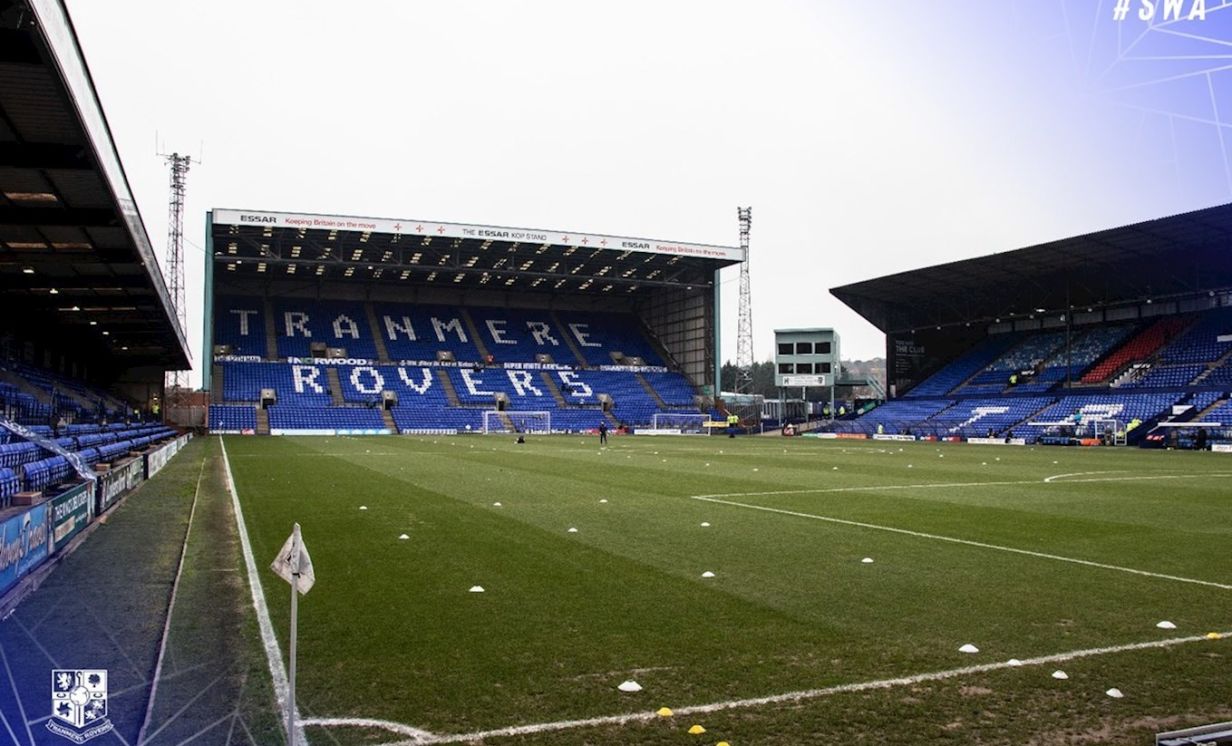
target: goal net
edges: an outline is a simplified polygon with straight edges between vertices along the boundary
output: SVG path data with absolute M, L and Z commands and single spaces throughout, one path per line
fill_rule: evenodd
M 702 424 L 709 420 L 706 415 L 695 413 L 683 413 L 657 412 L 652 417 L 652 429 L 659 430 L 677 430 L 682 434 L 706 434 Z
M 503 411 L 485 410 L 483 414 L 483 433 L 551 433 L 551 413 L 546 411 Z

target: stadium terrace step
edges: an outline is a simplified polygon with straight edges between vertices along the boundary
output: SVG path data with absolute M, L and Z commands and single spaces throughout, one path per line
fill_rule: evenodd
M 255 409 L 256 428 L 255 430 L 257 435 L 270 435 L 269 416 L 267 410 L 259 408 Z
M 380 411 L 385 425 L 390 431 L 391 433 L 398 434 L 400 431 L 393 417 L 392 412 L 383 408 Z
M 562 323 L 558 314 L 554 310 L 551 314 L 551 318 L 557 329 L 562 330 L 562 335 L 566 344 L 578 365 L 586 366 L 587 362 L 585 357 L 577 346 L 576 342 L 572 335 L 567 332 L 567 327 Z
M 343 396 L 341 384 L 339 377 L 337 368 L 333 366 L 327 366 L 325 369 L 332 405 L 337 406 L 341 406 L 345 404 L 345 400 Z
M 391 360 L 381 332 L 381 327 L 379 323 L 372 303 L 365 303 L 364 306 L 375 348 L 377 352 L 377 359 L 382 362 L 387 362 Z
M 1232 361 L 1232 348 L 1231 348 L 1219 358 L 1208 366 L 1197 378 L 1192 381 L 1193 386 L 1201 384 L 1211 377 L 1217 370 L 1226 366 Z
M 268 299 L 266 299 L 263 306 L 264 316 L 264 323 L 266 338 L 266 359 L 271 360 L 276 360 L 280 358 L 277 346 L 277 332 L 273 314 L 273 309 L 272 302 Z

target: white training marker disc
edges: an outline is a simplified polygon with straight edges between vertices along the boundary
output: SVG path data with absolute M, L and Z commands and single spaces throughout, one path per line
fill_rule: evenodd
M 501 507 L 502 505 L 502 503 L 498 501 L 499 502 L 494 502 L 493 505 L 495 507 Z
M 716 577 L 714 573 L 710 571 L 706 571 L 702 573 L 701 577 L 704 578 L 711 578 Z
M 399 540 L 407 540 L 411 537 L 408 535 L 404 533 L 399 536 Z
M 1023 665 L 1023 664 L 1019 659 L 1013 658 L 1006 662 L 1008 666 L 1015 667 L 1019 667 Z
M 1114 687 L 1107 690 L 1105 693 L 1108 697 L 1112 698 L 1119 699 L 1124 697 L 1124 695 L 1119 689 Z
M 1056 670 L 1051 674 L 1052 678 L 1060 680 L 1065 680 L 1069 678 L 1066 672 L 1062 670 Z
M 604 504 L 608 502 L 608 500 L 606 499 L 601 499 L 600 498 L 599 503 Z
M 633 693 L 642 691 L 642 686 L 635 681 L 631 680 L 626 680 L 617 686 L 618 690 L 628 693 Z
M 963 645 L 959 648 L 959 652 L 971 654 L 978 653 L 979 649 L 972 644 L 968 643 Z
M 483 593 L 486 591 L 482 586 L 477 585 L 470 587 L 469 592 L 472 593 Z
M 873 564 L 874 562 L 873 558 L 869 557 L 865 557 L 860 561 L 864 564 Z
M 361 506 L 360 505 L 359 510 L 368 510 L 367 506 Z
M 711 524 L 708 522 L 703 522 L 699 525 L 702 527 L 710 527 Z
M 1158 622 L 1155 626 L 1160 629 L 1177 629 L 1176 625 L 1170 621 L 1165 620 Z
M 570 527 L 567 532 L 570 533 L 577 533 L 578 529 L 574 527 Z

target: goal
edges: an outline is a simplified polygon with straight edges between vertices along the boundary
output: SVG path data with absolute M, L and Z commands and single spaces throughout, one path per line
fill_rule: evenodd
M 547 411 L 505 411 L 485 410 L 483 414 L 482 433 L 551 433 L 551 413 Z
M 683 413 L 659 412 L 652 415 L 652 430 L 677 430 L 682 434 L 697 435 L 706 434 L 703 425 L 709 418 L 699 413 Z

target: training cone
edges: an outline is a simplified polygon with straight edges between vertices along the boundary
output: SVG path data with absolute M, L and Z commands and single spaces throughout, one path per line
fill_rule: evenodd
M 658 709 L 655 713 L 661 717 L 670 717 L 673 715 L 673 711 L 665 706 Z
M 486 591 L 482 586 L 477 585 L 470 587 L 469 592 L 472 593 L 483 593 Z
M 399 540 L 407 540 L 411 537 L 408 535 L 404 533 L 399 536 Z
M 570 527 L 567 532 L 570 533 L 577 533 L 578 529 L 574 527 Z
M 1217 632 L 1209 632 L 1206 636 L 1207 639 L 1212 640 L 1218 640 L 1222 638 L 1221 634 Z
M 360 505 L 359 510 L 368 510 L 367 506 L 361 506 Z
M 618 690 L 628 693 L 633 693 L 642 691 L 642 686 L 633 680 L 627 680 L 618 685 Z
M 700 525 L 700 527 L 710 527 L 711 524 L 708 522 L 702 522 Z
M 608 502 L 608 500 L 606 499 L 601 499 L 598 501 L 602 504 L 604 504 Z
M 712 572 L 710 571 L 706 571 L 702 573 L 701 577 L 704 578 L 714 578 L 715 576 L 716 575 Z
M 1059 680 L 1066 680 L 1069 678 L 1067 673 L 1062 670 L 1056 670 L 1051 674 L 1052 678 Z
M 1124 697 L 1124 695 L 1119 689 L 1114 687 L 1109 689 L 1104 693 L 1109 697 L 1119 699 Z
M 860 561 L 864 564 L 873 564 L 874 562 L 873 558 L 869 557 L 865 557 Z
M 971 654 L 978 653 L 979 649 L 972 644 L 968 643 L 961 646 L 959 649 L 960 652 Z
M 1164 620 L 1156 624 L 1156 627 L 1160 629 L 1166 629 L 1170 630 L 1172 629 L 1176 629 L 1176 625 L 1170 621 Z
M 697 735 L 704 734 L 706 731 L 702 725 L 698 724 L 694 724 L 693 726 L 689 728 L 688 733 L 693 735 Z
M 721 741 L 716 744 L 716 746 L 729 746 L 731 745 L 727 742 L 725 741 Z
M 494 502 L 493 505 L 495 507 L 501 507 L 502 505 L 502 503 L 498 501 L 499 502 Z
M 1012 667 L 1019 667 L 1023 665 L 1019 659 L 1010 659 L 1006 664 Z

